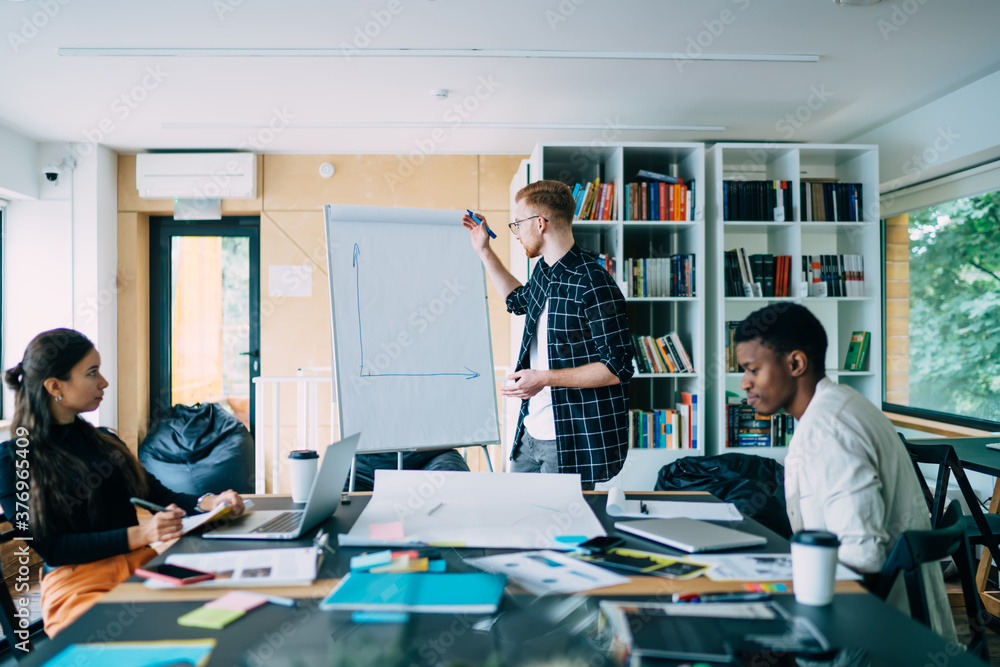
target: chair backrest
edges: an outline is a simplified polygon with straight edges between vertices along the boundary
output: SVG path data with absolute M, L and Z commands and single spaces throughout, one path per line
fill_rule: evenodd
M 959 572 L 970 633 L 969 651 L 982 658 L 988 659 L 988 651 L 984 631 L 985 615 L 974 578 L 971 550 L 967 539 L 960 505 L 952 502 L 945 510 L 937 528 L 929 530 L 911 530 L 902 533 L 877 579 L 873 592 L 881 598 L 886 600 L 899 575 L 903 576 L 912 618 L 930 627 L 930 615 L 921 567 L 924 563 L 936 563 L 944 558 L 953 557 Z
M 31 637 L 42 631 L 42 620 L 38 619 L 27 626 L 28 634 L 24 639 L 23 631 L 12 596 L 4 578 L 4 573 L 0 567 L 0 627 L 3 631 L 3 644 L 0 644 L 0 650 L 12 649 L 15 656 L 19 659 L 33 649 Z M 0 532 L 0 547 L 14 542 L 18 532 L 11 528 Z M 0 511 L 0 523 L 6 523 L 7 519 L 4 514 Z M 28 652 L 15 648 L 15 645 L 26 648 Z M 28 542 L 18 542 L 23 545 Z M 17 634 L 19 630 L 21 635 Z
M 919 465 L 921 463 L 919 454 L 913 451 L 912 447 L 901 433 L 897 433 L 902 443 L 906 448 L 917 477 L 920 486 L 929 510 L 932 514 L 932 526 L 937 525 L 933 518 L 936 518 L 934 501 L 936 496 L 930 489 Z M 944 483 L 947 484 L 947 476 Z

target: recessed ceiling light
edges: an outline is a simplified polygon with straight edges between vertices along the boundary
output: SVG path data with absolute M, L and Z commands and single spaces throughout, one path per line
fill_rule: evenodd
M 881 0 L 833 0 L 836 5 L 841 6 L 868 6 L 876 4 Z
M 332 122 L 310 122 L 292 123 L 284 127 L 285 130 L 320 129 L 410 129 L 451 127 L 449 123 L 409 121 L 402 122 L 386 121 L 354 121 Z M 561 130 L 608 130 L 608 123 L 553 123 L 537 122 L 527 123 L 505 122 L 477 122 L 469 121 L 453 127 L 457 129 Z M 268 127 L 257 122 L 161 122 L 161 128 L 168 130 L 262 129 Z M 704 132 L 725 131 L 725 126 L 697 125 L 677 125 L 629 124 L 615 123 L 613 129 L 627 131 L 681 131 Z

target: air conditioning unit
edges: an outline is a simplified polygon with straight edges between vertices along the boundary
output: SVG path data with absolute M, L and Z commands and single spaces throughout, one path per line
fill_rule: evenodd
M 137 155 L 136 172 L 136 184 L 139 197 L 157 199 L 177 198 L 188 199 L 255 199 L 257 195 L 257 158 L 251 153 L 157 153 Z

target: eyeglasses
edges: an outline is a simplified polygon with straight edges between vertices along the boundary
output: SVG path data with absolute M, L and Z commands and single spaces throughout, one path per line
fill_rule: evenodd
M 540 215 L 533 216 L 512 222 L 508 226 L 512 233 L 517 234 L 518 232 L 518 227 L 520 223 L 536 218 L 541 217 Z

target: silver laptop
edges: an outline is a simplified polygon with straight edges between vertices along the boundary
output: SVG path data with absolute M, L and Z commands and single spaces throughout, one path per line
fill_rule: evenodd
M 668 518 L 615 522 L 615 528 L 689 553 L 706 551 L 723 550 L 743 547 L 764 545 L 767 541 L 765 537 L 731 529 L 708 522 L 687 518 Z
M 322 460 L 303 510 L 277 511 L 253 511 L 224 526 L 204 533 L 203 537 L 211 539 L 244 539 L 289 540 L 297 538 L 334 514 L 340 502 L 341 494 L 350 471 L 354 455 L 361 435 L 355 434 L 328 446 Z

